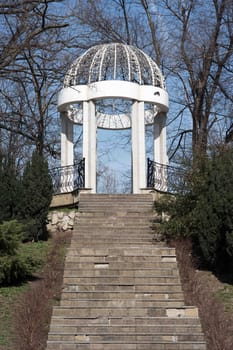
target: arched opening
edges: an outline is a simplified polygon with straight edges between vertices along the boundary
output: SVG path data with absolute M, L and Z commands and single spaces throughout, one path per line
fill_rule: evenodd
M 130 193 L 132 188 L 131 169 L 131 117 L 132 101 L 121 98 L 106 98 L 95 101 L 96 110 L 97 126 L 97 193 Z
M 114 130 L 98 129 L 97 134 L 97 193 L 131 193 L 132 187 L 131 164 L 131 129 L 119 130 Z

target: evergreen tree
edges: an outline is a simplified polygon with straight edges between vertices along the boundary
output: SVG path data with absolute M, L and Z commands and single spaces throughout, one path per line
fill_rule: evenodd
M 205 262 L 216 270 L 225 269 L 233 263 L 233 176 L 233 152 L 230 148 L 214 153 L 210 159 L 206 161 L 202 175 L 202 180 L 195 183 L 194 189 L 197 199 L 192 214 L 193 219 L 192 221 L 191 232 L 196 246 Z
M 15 168 L 14 163 L 11 158 L 0 154 L 0 224 L 4 221 L 13 219 L 16 215 L 15 208 L 16 210 L 17 196 L 19 183 L 16 177 Z
M 49 207 L 52 197 L 52 182 L 49 173 L 47 161 L 40 155 L 36 152 L 34 152 L 31 160 L 26 165 L 21 183 L 21 198 L 19 202 L 18 213 L 20 221 L 21 219 L 27 226 L 27 231 L 28 233 L 26 238 L 35 240 L 42 239 L 46 239 L 47 235 L 46 224 Z

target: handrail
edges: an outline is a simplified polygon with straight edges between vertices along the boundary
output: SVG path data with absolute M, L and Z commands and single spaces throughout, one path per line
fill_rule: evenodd
M 71 192 L 75 190 L 80 189 L 85 187 L 85 158 L 84 158 L 80 160 L 76 160 L 73 165 L 64 166 L 60 167 L 56 167 L 49 170 L 53 185 L 53 194 L 67 193 Z
M 159 163 L 153 161 L 148 158 L 147 161 L 147 187 L 156 189 L 158 191 L 170 193 L 176 193 L 181 191 L 184 187 L 184 170 L 181 168 Z

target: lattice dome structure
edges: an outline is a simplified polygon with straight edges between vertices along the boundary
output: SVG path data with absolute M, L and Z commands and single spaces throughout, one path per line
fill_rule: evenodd
M 106 44 L 94 46 L 89 49 L 74 61 L 67 73 L 64 80 L 64 87 L 68 87 L 77 85 L 88 84 L 106 80 L 119 80 L 133 82 L 142 85 L 150 85 L 165 88 L 164 84 L 164 80 L 159 68 L 157 65 L 149 56 L 139 49 L 135 47 L 118 43 L 112 43 L 110 44 Z

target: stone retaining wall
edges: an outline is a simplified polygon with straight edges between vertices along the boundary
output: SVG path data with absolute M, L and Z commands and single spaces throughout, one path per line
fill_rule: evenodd
M 72 230 L 74 226 L 75 218 L 77 214 L 77 210 L 61 211 L 63 210 L 53 210 L 55 211 L 50 211 L 48 217 L 48 222 L 47 227 L 49 231 L 50 232 L 63 231 Z

